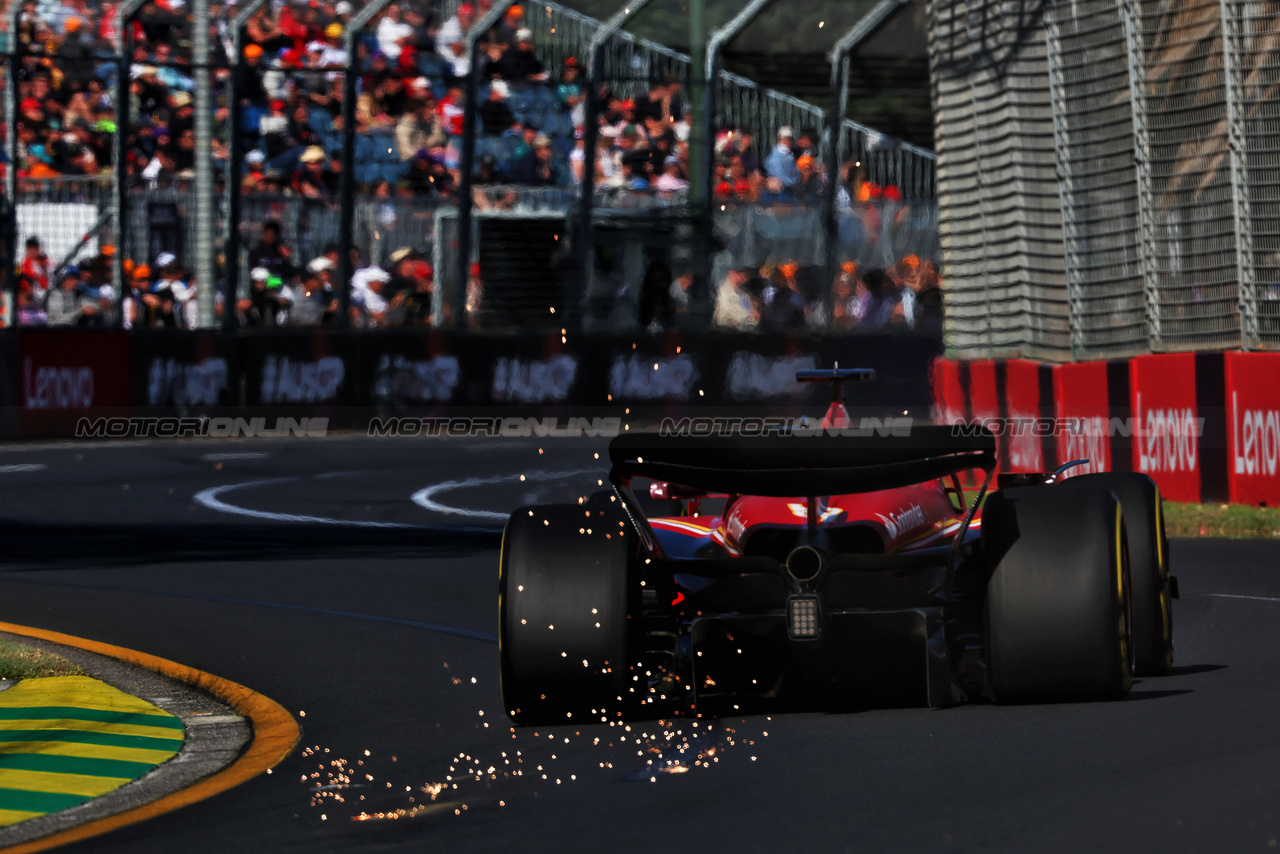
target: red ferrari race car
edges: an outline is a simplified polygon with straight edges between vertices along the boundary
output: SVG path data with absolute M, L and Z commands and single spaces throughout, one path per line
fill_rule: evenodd
M 995 439 L 988 430 L 929 425 L 890 430 L 853 426 L 843 405 L 843 382 L 873 380 L 871 370 L 800 371 L 798 381 L 831 381 L 833 401 L 820 427 L 752 436 L 624 434 L 609 445 L 611 489 L 576 503 L 522 507 L 512 514 L 504 532 L 500 562 L 500 655 L 503 704 L 513 721 L 527 724 L 694 712 L 787 696 L 937 706 L 982 699 L 1003 703 L 1115 699 L 1129 692 L 1133 675 L 1165 674 L 1173 662 L 1171 598 L 1176 598 L 1176 580 L 1170 577 L 1159 490 L 1149 477 L 1131 472 L 1063 477 L 1064 472 L 1000 475 L 988 494 L 997 459 Z M 967 502 L 960 475 L 979 472 L 982 484 Z M 632 487 L 650 482 L 645 497 Z

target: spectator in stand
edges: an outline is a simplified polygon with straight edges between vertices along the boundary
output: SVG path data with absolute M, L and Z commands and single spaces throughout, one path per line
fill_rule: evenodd
M 689 183 L 685 175 L 684 167 L 679 157 L 674 155 L 668 155 L 663 162 L 663 172 L 654 183 L 654 189 L 661 193 L 672 194 L 688 189 Z
M 49 289 L 52 269 L 50 260 L 44 251 L 38 238 L 33 236 L 26 240 L 24 255 L 20 270 L 21 275 L 25 277 L 32 287 L 34 296 L 37 300 L 42 302 Z
M 307 148 L 299 157 L 300 166 L 294 171 L 290 185 L 296 193 L 307 199 L 328 199 L 337 197 L 340 187 L 337 173 L 329 169 L 326 154 L 323 148 L 317 145 Z
M 748 202 L 756 200 L 759 192 L 760 178 L 758 173 L 749 174 L 740 155 L 735 154 L 730 158 L 728 168 L 722 179 L 717 183 L 714 193 L 718 199 L 737 202 Z
M 500 136 L 508 129 L 516 124 L 516 116 L 507 102 L 510 97 L 510 88 L 506 82 L 500 79 L 496 79 L 491 82 L 489 98 L 477 108 L 484 132 L 487 136 Z
M 794 132 L 790 126 L 784 126 L 778 130 L 777 143 L 765 162 L 765 169 L 768 175 L 779 179 L 785 187 L 789 189 L 794 186 L 801 180 L 792 148 Z
M 123 301 L 124 317 L 123 324 L 125 329 L 146 328 L 151 325 L 154 311 L 159 306 L 159 299 L 152 291 L 149 268 L 146 264 L 135 266 L 126 258 L 125 263 L 125 273 L 129 283 L 125 290 Z
M 745 289 L 749 277 L 743 270 L 731 270 L 717 292 L 712 324 L 727 329 L 748 330 L 753 329 L 759 324 L 760 314 L 751 297 Z
M 461 78 L 466 76 L 470 67 L 469 45 L 467 35 L 474 21 L 475 11 L 473 4 L 469 2 L 462 2 L 457 8 L 455 15 L 446 21 L 437 35 L 436 44 L 437 51 L 446 63 L 452 77 Z
M 16 318 L 19 326 L 26 327 L 48 326 L 48 315 L 41 307 L 28 283 L 24 279 L 20 284 L 18 295 Z
M 517 40 L 517 33 L 526 26 L 524 22 L 524 9 L 518 4 L 514 4 L 505 11 L 502 19 L 491 33 L 491 41 L 500 45 L 513 45 Z
M 822 173 L 814 156 L 807 154 L 803 154 L 795 160 L 799 179 L 791 189 L 795 196 L 801 203 L 812 206 L 822 205 L 825 189 L 825 183 Z
M 58 287 L 51 290 L 46 299 L 45 308 L 50 326 L 89 326 L 94 324 L 98 314 L 98 304 L 79 293 L 80 281 L 80 271 L 78 267 L 71 265 L 63 270 Z
M 414 37 L 414 29 L 404 22 L 400 5 L 392 4 L 387 7 L 377 28 L 377 40 L 379 49 L 390 61 L 397 61 L 405 44 Z
M 484 285 L 480 266 L 477 262 L 470 265 L 466 289 L 465 308 L 468 327 L 475 328 L 481 326 L 484 310 Z
M 269 220 L 262 225 L 260 242 L 249 251 L 248 260 L 250 268 L 264 268 L 269 274 L 285 279 L 292 278 L 295 271 L 291 258 L 291 251 L 281 241 L 281 227 L 279 221 Z
M 383 294 L 383 290 L 391 278 L 389 273 L 377 266 L 371 266 L 357 271 L 351 281 L 351 304 L 353 324 L 357 326 L 375 327 L 384 325 L 389 305 Z
M 410 161 L 418 151 L 425 149 L 434 144 L 443 144 L 445 140 L 433 100 L 428 96 L 416 102 L 412 109 L 399 119 L 396 126 L 396 135 L 397 147 L 401 161 Z
M 539 83 L 549 80 L 549 74 L 535 53 L 532 29 L 523 28 L 517 31 L 515 43 L 506 49 L 496 66 L 496 71 L 501 77 L 514 83 Z

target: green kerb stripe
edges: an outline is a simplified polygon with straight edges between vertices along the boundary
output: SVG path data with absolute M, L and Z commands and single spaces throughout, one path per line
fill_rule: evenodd
M 184 742 L 182 738 L 177 739 L 127 735 L 86 730 L 52 729 L 26 729 L 22 730 L 0 730 L 0 745 L 16 742 L 48 741 L 141 749 L 176 751 L 180 750 Z
M 91 800 L 91 796 L 86 796 L 18 790 L 5 788 L 0 788 L 0 809 L 25 812 L 50 813 L 63 810 Z
M 0 707 L 0 720 L 33 720 L 60 719 L 135 725 L 182 730 L 183 726 L 182 722 L 173 716 L 106 711 L 73 707 L 47 706 L 37 707 Z
M 38 753 L 2 753 L 0 757 L 0 769 L 71 774 L 132 780 L 156 768 L 155 763 L 102 758 L 91 758 Z

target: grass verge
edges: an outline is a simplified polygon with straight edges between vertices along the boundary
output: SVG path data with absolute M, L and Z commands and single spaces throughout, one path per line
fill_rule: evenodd
M 11 641 L 0 639 L 0 679 L 16 679 L 58 676 L 84 675 L 82 668 L 55 654 Z
M 1168 537 L 1207 537 L 1273 539 L 1280 538 L 1280 509 L 1228 504 L 1185 504 L 1165 500 L 1164 511 L 1166 532 Z

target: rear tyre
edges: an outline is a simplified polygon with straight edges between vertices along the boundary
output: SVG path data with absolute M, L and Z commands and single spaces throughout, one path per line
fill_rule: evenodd
M 993 570 L 986 594 L 986 615 L 990 679 L 995 701 L 1002 703 L 1118 699 L 1130 691 L 1132 676 L 1129 624 L 1128 563 L 1121 506 L 1109 490 L 1062 489 L 1043 486 L 1003 490 L 988 498 L 982 514 L 983 550 Z
M 1174 649 L 1167 541 L 1164 529 L 1161 499 L 1158 486 L 1149 476 L 1139 473 L 1097 473 L 1068 478 L 1061 486 L 1109 489 L 1121 503 L 1124 513 L 1129 554 L 1132 609 L 1131 629 L 1136 676 L 1160 676 L 1168 673 L 1173 664 Z
M 582 505 L 548 505 L 520 508 L 512 514 L 504 532 L 500 562 L 500 679 L 504 708 L 513 721 L 523 724 L 573 723 L 620 707 L 619 697 L 629 694 L 628 675 L 637 648 L 634 615 L 638 611 L 639 585 L 633 582 L 639 545 L 629 526 L 619 525 L 618 515 L 589 514 Z

